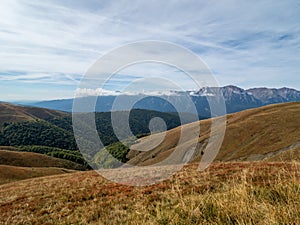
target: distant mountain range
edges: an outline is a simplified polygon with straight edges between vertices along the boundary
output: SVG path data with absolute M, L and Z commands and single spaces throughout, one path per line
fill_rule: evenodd
M 189 105 L 188 107 L 184 96 L 190 96 L 200 116 L 205 117 L 211 117 L 211 114 L 209 104 L 207 100 L 209 98 L 213 98 L 216 93 L 222 93 L 225 101 L 227 113 L 232 113 L 247 109 L 254 108 L 270 104 L 289 102 L 300 102 L 300 91 L 289 88 L 272 89 L 268 88 L 252 88 L 247 90 L 231 85 L 228 86 L 220 87 L 204 87 L 197 91 L 176 92 L 176 91 L 149 95 L 136 93 L 137 94 L 125 94 L 121 96 L 124 104 L 118 105 L 116 110 L 130 110 L 130 106 L 127 106 L 126 102 L 131 102 L 143 98 L 134 104 L 133 108 L 161 111 L 162 112 L 170 112 L 181 111 L 191 113 Z M 69 112 L 72 112 L 73 99 L 64 99 L 60 100 L 43 101 L 34 103 L 27 103 L 27 105 Z M 95 109 L 98 112 L 107 112 L 112 110 L 115 99 L 121 95 L 107 95 L 99 97 Z M 86 105 L 91 104 L 95 97 L 83 97 L 79 100 Z M 175 105 L 179 106 L 179 110 L 176 110 L 174 106 L 170 103 L 175 103 Z

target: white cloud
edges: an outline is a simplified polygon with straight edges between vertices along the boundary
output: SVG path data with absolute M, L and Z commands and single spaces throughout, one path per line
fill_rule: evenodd
M 95 89 L 85 88 L 77 88 L 75 92 L 75 96 L 78 97 L 97 96 L 116 96 L 123 95 L 121 96 L 128 95 L 134 96 L 138 95 L 157 96 L 163 96 L 161 95 L 168 96 L 177 96 L 180 94 L 179 93 L 173 90 L 157 91 L 150 91 L 146 90 L 140 91 L 121 91 L 123 92 L 116 91 L 112 91 L 100 88 Z
M 93 96 L 103 95 L 104 96 L 115 96 L 119 95 L 119 93 L 115 91 L 110 91 L 100 88 L 95 89 L 85 88 L 77 88 L 75 92 L 76 97 Z

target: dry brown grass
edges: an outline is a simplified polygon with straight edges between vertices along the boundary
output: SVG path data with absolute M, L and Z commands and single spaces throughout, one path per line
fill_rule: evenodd
M 15 149 L 12 147 L 6 147 L 2 146 L 0 149 L 0 184 L 37 177 L 53 175 L 74 172 L 74 170 L 84 170 L 85 168 L 81 165 L 72 162 L 67 160 L 55 158 L 46 155 L 35 153 L 26 152 L 22 152 L 12 151 Z
M 258 161 L 267 158 L 268 154 L 277 152 L 300 141 L 300 103 L 296 103 L 288 103 L 265 106 L 260 108 L 247 110 L 229 115 L 227 117 L 227 126 L 224 141 L 215 161 Z M 180 126 L 172 130 L 167 131 L 166 138 L 163 143 L 156 148 L 150 151 L 137 154 L 134 150 L 129 153 L 131 159 L 129 163 L 137 165 L 147 165 L 161 161 L 169 156 L 177 144 L 181 130 Z M 201 134 L 198 140 L 194 140 L 199 142 L 199 146 L 205 146 L 210 135 L 210 129 L 211 119 L 200 122 Z M 200 124 L 197 122 L 187 125 L 190 131 L 186 132 L 192 132 Z M 201 155 L 199 151 L 193 157 L 193 162 L 201 161 Z M 193 140 L 188 140 L 183 145 L 183 151 L 190 149 L 189 145 Z M 144 137 L 139 144 L 140 146 L 144 141 L 147 145 L 147 137 Z M 134 155 L 138 157 L 133 158 Z
M 271 162 L 277 161 L 275 162 L 280 162 L 295 161 L 300 162 L 300 147 L 297 147 L 280 153 L 270 157 L 265 160 Z
M 62 174 L 67 173 L 75 172 L 77 171 L 62 168 L 48 167 L 47 168 L 43 167 L 20 167 L 4 165 L 0 165 L 0 185 L 3 184 L 32 178 L 39 177 L 54 175 Z
M 143 187 L 133 187 L 112 183 L 102 178 L 93 171 L 39 178 L 2 185 L 0 187 L 0 224 L 300 224 L 300 165 L 291 163 L 273 163 L 261 162 L 259 163 L 214 163 L 204 172 L 197 171 L 197 165 L 189 165 L 168 180 L 151 186 Z
M 41 108 L 31 107 L 24 107 L 7 103 L 0 102 L 0 113 L 1 111 L 0 118 L 0 128 L 2 128 L 3 123 L 6 122 L 18 122 L 34 120 L 39 119 L 43 119 L 62 116 L 67 115 L 66 113 L 58 111 Z
M 6 150 L 0 149 L 0 165 L 20 166 L 21 167 L 54 167 L 70 169 L 77 170 L 85 170 L 84 166 L 75 163 L 67 160 L 52 157 L 42 154 L 35 153 L 29 152 L 19 152 L 10 150 Z
M 300 103 L 289 103 L 285 104 L 272 105 L 256 109 L 248 110 L 228 116 L 228 122 L 227 129 L 223 144 L 219 154 L 216 160 L 250 160 L 252 156 L 256 156 L 257 160 L 263 159 L 265 154 L 277 151 L 288 146 L 292 145 L 300 140 Z

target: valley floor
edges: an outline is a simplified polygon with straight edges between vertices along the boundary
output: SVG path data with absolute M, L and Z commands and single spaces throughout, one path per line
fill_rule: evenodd
M 300 224 L 300 163 L 262 162 L 239 162 L 237 163 L 213 163 L 205 172 L 199 172 L 196 164 L 189 165 L 166 181 L 151 186 L 141 187 L 134 187 L 113 183 L 101 177 L 94 171 L 79 172 L 31 179 L 0 185 L 0 224 Z

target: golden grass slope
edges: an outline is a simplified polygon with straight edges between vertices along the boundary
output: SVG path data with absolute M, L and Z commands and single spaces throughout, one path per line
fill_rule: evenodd
M 23 167 L 56 167 L 76 170 L 84 169 L 84 167 L 80 165 L 70 161 L 62 159 L 56 158 L 41 154 L 29 152 L 20 152 L 9 150 L 0 150 L 0 165 L 20 166 Z
M 8 122 L 6 123 L 14 122 L 18 122 L 34 120 L 39 119 L 45 119 L 49 118 L 63 116 L 68 114 L 63 112 L 58 111 L 41 108 L 33 107 L 22 107 L 24 106 L 15 105 L 7 103 L 0 102 L 0 129 L 3 125 L 3 123 Z
M 187 224 L 300 224 L 300 180 L 299 173 L 300 165 L 292 163 L 279 163 L 257 162 L 252 163 L 238 162 L 234 163 L 213 163 L 205 172 L 199 172 L 196 164 L 187 166 L 180 172 L 164 182 L 144 187 L 132 187 L 113 183 L 104 179 L 93 171 L 37 178 L 6 184 L 0 186 L 0 224 Z
M 231 114 L 227 116 L 227 126 L 224 141 L 215 161 L 249 161 L 266 160 L 271 157 L 281 154 L 286 150 L 291 150 L 291 146 L 297 146 L 300 141 L 300 102 L 295 103 L 288 103 L 272 105 Z M 128 163 L 139 165 L 147 165 L 159 162 L 169 156 L 178 142 L 180 135 L 181 127 L 178 127 L 166 132 L 166 139 L 157 147 L 150 151 L 141 153 L 131 150 L 127 156 L 131 159 Z M 201 130 L 201 134 L 198 140 L 188 140 L 180 146 L 183 152 L 180 157 L 184 156 L 184 154 L 190 147 L 192 142 L 197 141 L 199 147 L 192 158 L 194 162 L 201 160 L 201 150 L 205 149 L 210 133 L 210 129 L 211 119 L 200 121 Z M 199 126 L 199 121 L 195 123 L 184 125 L 187 132 L 191 132 Z M 151 144 L 148 137 L 143 137 L 137 145 Z M 294 160 L 292 156 L 284 158 L 287 160 Z M 299 148 L 296 148 L 294 151 L 298 153 Z M 299 157 L 296 157 L 296 161 Z
M 282 162 L 292 161 L 296 161 L 300 162 L 300 147 L 295 147 L 297 148 L 292 148 L 282 152 L 280 152 L 277 154 L 275 154 L 263 160 L 273 162 L 277 161 Z
M 65 168 L 47 167 L 21 167 L 4 165 L 0 165 L 0 185 L 3 184 L 12 182 L 31 178 L 47 176 L 61 174 L 75 172 L 74 170 L 64 169 Z
M 74 172 L 77 170 L 82 170 L 86 169 L 83 166 L 64 159 L 60 159 L 36 153 L 26 152 L 21 152 L 13 151 L 14 147 L 9 147 L 6 151 L 7 147 L 1 146 L 0 149 L 0 184 L 37 177 L 53 175 Z

